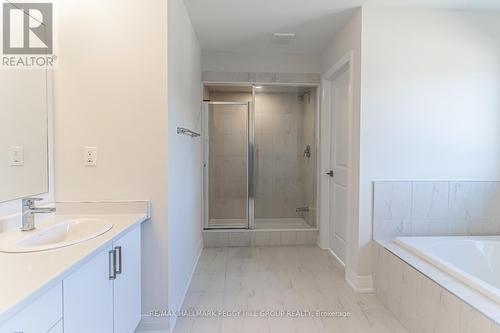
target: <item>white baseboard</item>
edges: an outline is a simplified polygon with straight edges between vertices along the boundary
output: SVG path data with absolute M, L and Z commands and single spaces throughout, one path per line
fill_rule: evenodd
M 333 251 L 332 249 L 328 248 L 321 248 L 324 250 L 328 250 L 332 256 L 336 259 L 337 262 L 344 267 L 345 271 L 345 278 L 347 282 L 353 290 L 359 293 L 374 293 L 374 286 L 373 279 L 371 275 L 361 276 L 356 274 L 349 268 L 345 264 Z
M 188 291 L 193 277 L 196 270 L 197 265 L 202 253 L 204 247 L 203 246 L 203 239 L 202 242 L 199 247 L 199 251 L 193 266 L 188 282 L 185 286 L 183 293 L 181 304 L 178 305 L 178 309 L 176 310 L 180 310 L 186 297 Z M 177 321 L 177 316 L 169 317 L 170 321 L 170 327 L 172 332 L 173 332 Z
M 346 269 L 346 279 L 348 283 L 356 292 L 361 293 L 373 293 L 374 291 L 374 287 L 373 278 L 371 275 L 367 275 L 363 276 L 355 274 L 351 269 Z
M 176 324 L 177 318 L 176 316 L 170 317 L 152 317 L 148 314 L 144 314 L 135 332 L 136 333 L 166 333 L 173 332 Z M 183 294 L 182 301 L 179 307 L 181 308 L 188 291 L 199 260 L 201 256 L 203 249 L 203 244 L 200 244 L 198 254 L 194 263 L 193 268 L 188 281 L 185 286 Z

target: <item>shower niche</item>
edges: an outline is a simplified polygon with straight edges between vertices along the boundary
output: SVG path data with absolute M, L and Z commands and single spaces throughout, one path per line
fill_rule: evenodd
M 317 86 L 301 86 L 257 85 L 249 86 L 205 85 L 204 90 L 203 116 L 204 216 L 204 229 L 309 229 L 316 228 L 317 197 L 317 143 L 318 113 Z

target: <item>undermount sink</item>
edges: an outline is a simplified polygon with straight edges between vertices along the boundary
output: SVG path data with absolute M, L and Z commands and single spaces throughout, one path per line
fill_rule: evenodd
M 70 219 L 60 222 L 31 231 L 25 232 L 18 230 L 7 232 L 3 237 L 0 233 L 0 252 L 17 253 L 42 251 L 64 247 L 80 243 L 89 240 L 105 233 L 111 229 L 113 225 L 105 220 L 93 218 L 82 218 L 78 219 Z

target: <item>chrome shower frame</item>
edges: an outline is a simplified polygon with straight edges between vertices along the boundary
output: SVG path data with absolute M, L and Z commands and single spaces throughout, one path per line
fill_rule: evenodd
M 321 99 L 323 92 L 320 84 L 310 83 L 274 83 L 266 82 L 249 84 L 230 82 L 203 82 L 202 85 L 243 86 L 252 87 L 252 101 L 248 103 L 244 102 L 229 102 L 203 101 L 202 117 L 203 159 L 203 201 L 204 205 L 203 216 L 203 229 L 207 230 L 222 229 L 255 229 L 255 202 L 254 165 L 255 129 L 254 123 L 255 117 L 255 111 L 256 87 L 261 86 L 305 87 L 310 87 L 316 89 L 315 131 L 315 138 L 316 152 L 315 156 L 316 162 L 316 198 L 314 207 L 309 207 L 316 210 L 317 214 L 314 229 L 318 230 L 319 226 L 320 199 L 319 182 L 321 178 L 319 148 L 320 150 L 320 125 L 321 121 L 320 117 Z M 247 145 L 247 218 L 246 225 L 236 226 L 209 226 L 209 219 L 208 166 L 208 138 L 209 132 L 208 123 L 209 105 L 236 105 L 247 106 L 247 134 L 248 138 Z
M 216 226 L 210 226 L 209 223 L 209 163 L 209 144 L 210 134 L 208 122 L 209 120 L 209 105 L 222 105 L 247 106 L 247 191 L 246 210 L 247 216 L 246 221 L 246 225 L 236 226 L 231 226 L 230 229 L 252 229 L 254 216 L 253 207 L 254 201 L 253 194 L 254 190 L 253 185 L 253 147 L 254 142 L 253 121 L 253 102 L 225 102 L 205 101 L 203 102 L 202 125 L 203 149 L 203 201 L 204 205 L 203 216 L 203 225 L 204 229 L 227 229 L 230 227 L 224 225 Z

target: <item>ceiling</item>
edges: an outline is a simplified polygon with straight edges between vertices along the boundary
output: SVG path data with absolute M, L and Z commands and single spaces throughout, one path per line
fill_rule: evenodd
M 460 9 L 493 9 L 500 10 L 500 0 L 184 0 L 196 32 L 203 50 L 234 52 L 260 52 L 306 54 L 320 54 L 332 37 L 348 20 L 359 5 L 372 4 Z M 272 43 L 271 39 L 273 32 L 291 32 L 296 33 L 296 38 L 290 45 L 279 45 Z

